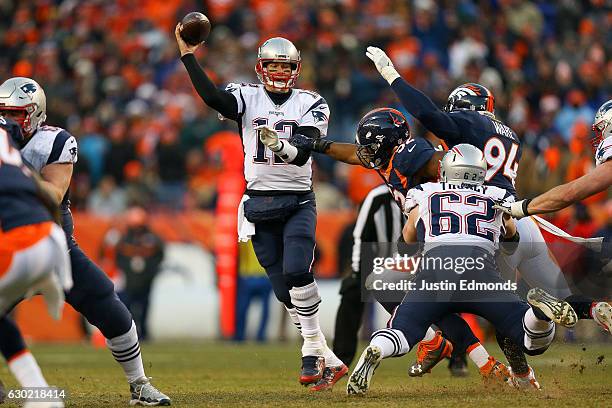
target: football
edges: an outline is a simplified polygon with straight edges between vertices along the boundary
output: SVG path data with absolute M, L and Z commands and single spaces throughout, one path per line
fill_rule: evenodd
M 206 40 L 211 30 L 211 24 L 208 18 L 203 14 L 199 12 L 189 12 L 181 21 L 182 26 L 180 34 L 184 41 L 190 45 L 196 45 Z

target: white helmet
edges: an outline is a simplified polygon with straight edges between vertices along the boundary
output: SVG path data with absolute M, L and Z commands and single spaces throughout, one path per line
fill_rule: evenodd
M 295 84 L 301 70 L 301 60 L 300 53 L 291 41 L 281 37 L 275 37 L 267 40 L 258 49 L 257 63 L 255 69 L 259 80 L 264 84 L 283 91 L 292 88 Z M 291 74 L 269 73 L 266 66 L 269 62 L 281 62 L 291 64 Z
M 487 164 L 482 151 L 474 146 L 469 144 L 458 144 L 448 151 L 443 157 L 440 163 L 440 181 L 447 182 L 453 184 L 464 184 L 483 185 L 487 169 Z
M 593 122 L 592 129 L 596 134 L 593 144 L 596 146 L 604 139 L 608 137 L 612 136 L 612 100 L 610 100 L 601 105 L 596 114 Z
M 29 136 L 45 122 L 46 118 L 46 97 L 43 88 L 35 81 L 29 78 L 21 77 L 16 77 L 6 80 L 0 87 L 0 115 L 8 111 L 23 111 L 23 117 L 18 117 L 10 116 L 20 125 L 25 136 Z

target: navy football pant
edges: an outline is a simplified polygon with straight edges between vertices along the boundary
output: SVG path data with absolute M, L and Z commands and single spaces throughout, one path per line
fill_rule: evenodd
M 255 234 L 252 238 L 253 247 L 258 260 L 261 265 L 266 271 L 277 299 L 289 308 L 293 307 L 289 293 L 289 289 L 308 285 L 314 281 L 311 269 L 314 258 L 316 219 L 316 205 L 313 193 L 300 197 L 300 201 L 309 201 L 302 205 L 286 220 L 264 222 L 255 224 Z
M 131 327 L 132 317 L 129 311 L 115 293 L 113 284 L 103 271 L 84 254 L 72 237 L 68 240 L 73 280 L 73 287 L 66 295 L 66 302 L 85 317 L 89 322 L 100 330 L 106 339 L 114 338 L 127 332 Z M 6 361 L 26 348 L 25 344 L 18 329 L 8 316 L 3 316 L 0 320 L 0 350 Z

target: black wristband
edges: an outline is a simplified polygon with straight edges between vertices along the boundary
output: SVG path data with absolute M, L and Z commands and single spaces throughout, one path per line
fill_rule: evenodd
M 318 138 L 314 140 L 313 145 L 313 151 L 321 153 L 325 153 L 330 147 L 333 143 L 333 142 L 322 138 Z
M 528 209 L 529 203 L 533 200 L 531 199 L 524 199 L 522 205 L 522 209 L 524 216 L 526 216 L 530 215 L 528 211 Z

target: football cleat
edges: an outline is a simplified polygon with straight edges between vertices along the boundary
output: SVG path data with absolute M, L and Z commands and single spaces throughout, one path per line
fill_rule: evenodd
M 452 343 L 443 337 L 440 331 L 437 331 L 434 338 L 429 341 L 420 341 L 416 354 L 417 358 L 416 362 L 409 368 L 409 376 L 414 377 L 419 377 L 431 371 L 431 369 L 443 359 L 451 355 L 453 348 Z
M 142 378 L 130 384 L 131 399 L 129 403 L 132 406 L 138 405 L 147 406 L 171 406 L 171 399 L 167 396 L 155 388 L 150 382 L 150 378 L 142 377 Z
M 347 395 L 352 395 L 364 393 L 369 389 L 370 383 L 375 370 L 379 365 L 382 358 L 382 350 L 377 346 L 369 345 L 363 352 L 354 370 L 348 379 L 347 388 Z
M 500 384 L 504 383 L 508 384 L 512 384 L 511 379 L 511 374 L 507 367 L 502 363 L 491 356 L 489 356 L 488 361 L 484 366 L 480 368 L 480 372 L 486 382 L 490 384 Z
M 312 384 L 318 382 L 322 378 L 325 367 L 325 361 L 324 357 L 320 356 L 303 356 L 302 359 L 302 364 L 300 376 L 299 380 L 302 385 L 307 385 Z
M 554 322 L 568 328 L 574 327 L 578 319 L 578 318 L 576 313 L 568 302 L 555 298 L 540 288 L 532 288 L 527 295 L 527 300 L 529 304 L 539 309 L 549 318 Z
M 612 333 L 612 306 L 607 302 L 598 302 L 592 307 L 591 312 L 592 317 L 594 321 L 606 331 L 609 333 Z
M 509 371 L 511 374 L 511 382 L 513 386 L 520 389 L 533 390 L 541 390 L 541 387 L 535 376 L 535 372 L 530 365 L 528 373 L 521 375 L 514 374 L 509 367 Z
M 325 367 L 323 374 L 321 378 L 311 389 L 312 391 L 316 391 L 331 390 L 335 383 L 348 373 L 348 367 L 344 364 L 337 367 Z

